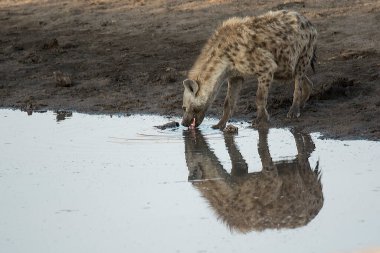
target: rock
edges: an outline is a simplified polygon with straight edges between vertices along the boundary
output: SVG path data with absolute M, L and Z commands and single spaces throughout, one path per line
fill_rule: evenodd
M 238 127 L 234 126 L 230 124 L 231 125 L 227 125 L 223 131 L 225 133 L 230 133 L 237 134 L 238 132 Z
M 174 128 L 179 127 L 179 123 L 174 121 L 170 121 L 172 122 L 169 122 L 165 124 L 158 126 L 154 126 L 159 129 L 164 130 L 168 128 Z
M 58 40 L 55 38 L 53 39 L 52 39 L 42 45 L 42 49 L 47 50 L 47 49 L 58 48 L 59 46 Z
M 54 112 L 56 113 L 56 121 L 58 122 L 66 119 L 67 118 L 73 117 L 72 116 L 72 112 L 70 111 L 58 111 Z
M 70 75 L 65 74 L 60 71 L 56 71 L 54 72 L 53 72 L 56 83 L 56 86 L 61 87 L 70 87 L 72 86 L 72 82 L 70 77 L 68 76 Z

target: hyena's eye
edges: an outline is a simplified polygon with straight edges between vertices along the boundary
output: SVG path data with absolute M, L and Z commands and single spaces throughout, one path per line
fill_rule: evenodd
M 186 107 L 182 107 L 183 111 L 186 112 Z

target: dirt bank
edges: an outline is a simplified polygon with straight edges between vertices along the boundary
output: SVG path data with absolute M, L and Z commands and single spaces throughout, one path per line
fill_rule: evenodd
M 357 1 L 301 1 L 295 2 L 250 0 L 236 1 L 219 0 L 199 1 L 171 1 L 155 0 L 151 1 L 93 0 L 2 0 L 0 6 L 0 107 L 22 108 L 27 110 L 42 109 L 66 109 L 84 112 L 118 113 L 151 113 L 181 115 L 182 91 L 182 81 L 208 37 L 221 21 L 232 16 L 256 15 L 267 11 L 286 8 L 301 12 L 315 24 L 319 31 L 318 52 L 318 64 L 315 74 L 309 74 L 314 83 L 313 96 L 299 119 L 288 121 L 285 116 L 292 100 L 292 85 L 288 83 L 274 83 L 270 93 L 268 110 L 271 115 L 271 124 L 275 126 L 295 126 L 304 128 L 308 131 L 320 131 L 326 136 L 345 139 L 366 138 L 380 141 L 380 1 Z M 234 119 L 250 120 L 255 115 L 255 95 L 257 84 L 255 80 L 247 80 Z M 209 115 L 220 115 L 224 97 L 224 89 L 209 111 Z M 54 72 L 62 74 L 61 81 L 57 82 Z

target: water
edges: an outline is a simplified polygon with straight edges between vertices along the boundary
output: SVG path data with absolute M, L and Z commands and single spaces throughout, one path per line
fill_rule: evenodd
M 317 134 L 306 134 L 286 129 L 273 129 L 258 132 L 243 123 L 235 123 L 239 128 L 239 135 L 225 135 L 209 128 L 216 121 L 207 118 L 199 131 L 188 131 L 181 127 L 175 129 L 159 130 L 153 127 L 174 120 L 156 116 L 115 117 L 72 113 L 34 113 L 31 117 L 20 111 L 0 110 L 0 252 L 249 252 L 352 252 L 363 249 L 380 249 L 380 173 L 380 142 L 320 140 Z

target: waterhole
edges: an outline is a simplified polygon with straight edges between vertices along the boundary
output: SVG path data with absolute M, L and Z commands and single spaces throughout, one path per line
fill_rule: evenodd
M 181 119 L 146 115 L 118 116 L 90 115 L 66 112 L 33 113 L 30 117 L 24 112 L 0 109 L 0 252 L 7 252 L 229 252 L 351 252 L 380 246 L 380 175 L 379 142 L 361 140 L 343 141 L 320 139 L 318 133 L 309 134 L 295 129 L 253 129 L 243 122 L 233 122 L 239 129 L 237 134 L 225 134 L 210 127 L 218 121 L 207 118 L 199 129 L 191 130 L 180 126 L 161 130 L 154 127 Z

